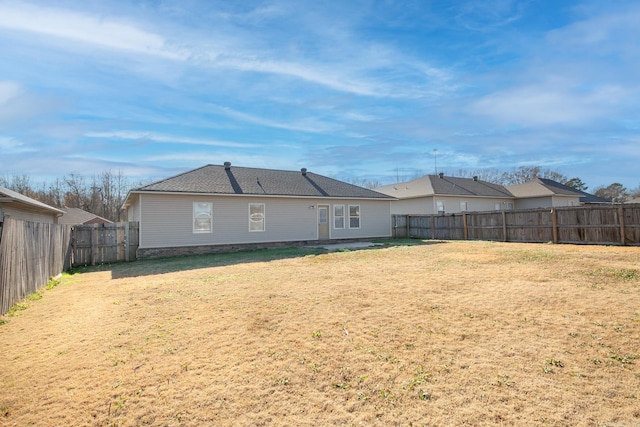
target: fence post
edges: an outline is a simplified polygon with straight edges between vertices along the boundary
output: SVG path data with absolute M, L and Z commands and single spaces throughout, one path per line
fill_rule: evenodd
M 618 213 L 619 218 L 620 232 L 621 243 L 624 247 L 625 243 L 626 245 L 625 232 L 624 209 L 624 205 L 620 205 L 619 208 L 619 215 Z
M 98 224 L 94 224 L 92 225 L 91 236 L 91 265 L 96 265 L 99 256 L 98 251 Z
M 129 223 L 128 221 L 124 223 L 125 231 L 125 262 L 129 262 L 129 257 L 130 245 L 129 240 L 130 242 L 130 236 Z
M 508 241 L 507 229 L 506 218 L 506 211 L 502 210 L 503 229 L 503 241 L 506 242 Z
M 411 238 L 410 233 L 410 215 L 406 215 L 406 238 Z
M 552 229 L 553 243 L 558 243 L 558 235 L 557 214 L 557 210 L 552 208 L 551 213 Z
M 463 214 L 463 236 L 464 240 L 469 240 L 468 237 L 468 231 L 467 214 L 465 211 Z
M 431 219 L 431 238 L 434 239 L 436 238 L 436 217 L 435 215 L 431 215 L 429 218 Z

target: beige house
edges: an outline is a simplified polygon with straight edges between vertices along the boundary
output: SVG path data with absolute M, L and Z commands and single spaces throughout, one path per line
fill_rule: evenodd
M 10 216 L 15 219 L 17 219 L 34 222 L 49 223 L 58 223 L 58 218 L 65 213 L 61 210 L 50 206 L 6 188 L 0 187 L 0 224 L 2 223 L 5 216 Z
M 132 190 L 127 196 L 123 205 L 128 221 L 139 221 L 140 237 L 138 253 L 139 257 L 215 252 L 219 246 L 260 245 L 290 242 L 310 242 L 347 239 L 364 239 L 391 236 L 391 203 L 393 197 L 310 172 L 303 168 L 299 172 L 239 167 L 233 167 L 228 162 L 223 165 L 208 165 Z
M 379 187 L 375 190 L 398 199 L 391 204 L 392 214 L 416 215 L 433 214 L 450 214 L 473 211 L 510 210 L 514 208 L 514 197 L 505 187 L 480 180 L 476 178 L 467 178 L 449 177 L 442 174 L 436 175 L 428 175 L 411 181 Z
M 581 199 L 588 193 L 579 192 L 572 188 L 549 179 L 535 177 L 533 180 L 522 184 L 507 186 L 506 188 L 516 197 L 515 204 L 515 209 L 529 209 L 549 207 L 578 206 L 581 204 Z

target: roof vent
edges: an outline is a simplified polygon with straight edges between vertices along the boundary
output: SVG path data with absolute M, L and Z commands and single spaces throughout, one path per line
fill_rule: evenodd
M 473 181 L 477 182 L 478 180 L 478 176 L 473 176 Z
M 303 176 L 306 176 L 307 174 L 307 168 L 301 168 L 301 172 Z
M 441 172 L 440 171 L 439 176 L 442 180 L 444 178 L 444 174 L 445 173 Z
M 229 161 L 225 162 L 224 163 L 225 170 L 230 170 L 231 164 L 231 162 L 227 162 Z

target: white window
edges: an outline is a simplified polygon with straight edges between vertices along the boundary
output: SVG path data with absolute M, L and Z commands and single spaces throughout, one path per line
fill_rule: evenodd
M 466 212 L 468 209 L 467 202 L 465 201 L 461 201 L 460 204 L 460 211 L 462 212 Z
M 360 228 L 360 206 L 358 205 L 349 205 L 349 228 Z
M 344 229 L 345 225 L 345 209 L 344 205 L 334 205 L 334 228 L 337 229 Z
M 249 231 L 254 232 L 260 232 L 265 231 L 265 204 L 257 203 L 249 203 Z
M 501 210 L 501 205 L 500 203 L 496 203 L 495 206 L 495 210 L 497 211 Z
M 513 203 L 511 202 L 507 202 L 507 206 L 506 209 L 509 210 L 513 210 L 514 208 Z
M 212 203 L 193 202 L 193 233 L 212 233 Z
M 438 214 L 442 214 L 445 212 L 445 208 L 444 201 L 442 200 L 438 200 L 437 203 L 437 210 Z

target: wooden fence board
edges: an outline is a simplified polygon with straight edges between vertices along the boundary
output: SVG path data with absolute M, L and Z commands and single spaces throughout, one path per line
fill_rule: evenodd
M 0 314 L 4 314 L 10 309 L 12 305 L 46 285 L 50 278 L 59 274 L 69 268 L 71 230 L 70 226 L 24 221 L 5 216 L 0 244 Z
M 632 205 L 612 205 L 551 208 L 511 211 L 469 212 L 458 214 L 436 215 L 393 215 L 394 237 L 406 237 L 428 239 L 455 240 L 481 240 L 527 242 L 542 242 L 621 245 L 640 245 L 640 204 Z
M 135 260 L 139 241 L 139 223 L 127 223 L 84 225 L 71 227 L 66 225 L 38 223 L 18 220 L 5 215 L 0 238 L 0 315 L 6 313 L 12 305 L 46 285 L 49 279 L 74 266 Z

